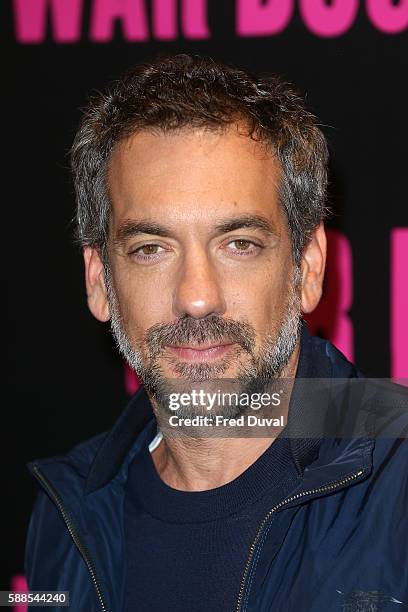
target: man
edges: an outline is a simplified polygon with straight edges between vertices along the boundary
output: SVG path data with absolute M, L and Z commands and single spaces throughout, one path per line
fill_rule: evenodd
M 29 589 L 70 591 L 70 608 L 76 611 L 329 611 L 355 609 L 389 610 L 408 604 L 406 544 L 406 443 L 404 439 L 406 396 L 401 388 L 363 383 L 356 369 L 330 343 L 311 337 L 301 316 L 314 310 L 321 296 L 327 250 L 324 230 L 327 152 L 324 136 L 291 87 L 274 77 L 257 78 L 207 59 L 179 55 L 141 66 L 91 102 L 73 145 L 72 160 L 78 207 L 78 236 L 83 249 L 88 306 L 98 321 L 109 321 L 120 351 L 144 382 L 112 430 L 77 446 L 67 456 L 33 461 L 29 466 L 41 487 L 30 525 L 25 558 Z M 250 435 L 247 428 L 234 431 L 234 421 L 252 411 L 238 402 L 213 405 L 213 417 L 191 430 L 190 421 L 210 414 L 209 406 L 183 400 L 199 388 L 214 390 L 218 385 L 242 395 L 273 388 L 280 396 L 284 429 Z M 168 399 L 180 399 L 177 416 Z M 221 433 L 213 434 L 221 416 Z

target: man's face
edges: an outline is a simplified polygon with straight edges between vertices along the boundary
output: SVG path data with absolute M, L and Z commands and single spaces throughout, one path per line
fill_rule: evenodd
M 251 366 L 264 349 L 276 340 L 287 313 L 290 297 L 293 305 L 293 268 L 290 237 L 286 219 L 278 200 L 279 166 L 260 144 L 239 133 L 235 127 L 221 133 L 200 129 L 160 134 L 140 133 L 121 143 L 111 158 L 108 181 L 112 208 L 109 252 L 111 289 L 124 332 L 133 349 L 137 351 L 142 369 L 153 366 L 166 378 L 188 377 L 203 374 L 234 378 Z
M 166 405 L 167 394 L 179 388 L 191 389 L 191 381 L 237 381 L 238 389 L 260 391 L 259 387 L 277 377 L 294 375 L 297 361 L 300 311 L 311 312 L 320 300 L 324 271 L 326 243 L 322 224 L 314 230 L 303 252 L 300 267 L 293 266 L 291 243 L 286 217 L 278 201 L 279 165 L 261 144 L 242 134 L 234 126 L 218 132 L 201 129 L 189 129 L 165 134 L 141 132 L 122 142 L 112 154 L 108 174 L 109 193 L 112 205 L 108 246 L 108 265 L 104 267 L 97 248 L 89 246 L 84 249 L 88 306 L 99 320 L 111 320 L 112 329 L 122 353 L 140 376 L 157 405 Z

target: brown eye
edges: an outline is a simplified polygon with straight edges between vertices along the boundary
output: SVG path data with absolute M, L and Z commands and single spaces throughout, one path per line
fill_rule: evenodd
M 144 245 L 144 246 L 137 249 L 137 252 L 141 253 L 145 255 L 149 255 L 156 254 L 158 251 L 159 245 L 149 244 L 148 245 Z
M 252 243 L 246 240 L 240 239 L 239 240 L 235 240 L 230 244 L 234 244 L 237 251 L 238 250 L 247 250 Z
M 237 238 L 233 240 L 230 240 L 227 245 L 227 251 L 231 255 L 236 257 L 241 256 L 241 257 L 248 256 L 255 256 L 261 251 L 263 247 L 252 240 L 243 238 Z
M 131 258 L 137 261 L 146 263 L 155 261 L 164 254 L 165 250 L 164 248 L 157 244 L 152 243 L 150 244 L 145 244 L 133 249 L 129 254 Z

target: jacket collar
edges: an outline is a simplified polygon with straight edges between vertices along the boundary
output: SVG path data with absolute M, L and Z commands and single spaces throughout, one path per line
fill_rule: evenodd
M 329 342 L 320 338 L 311 336 L 304 319 L 302 325 L 299 358 L 295 382 L 292 392 L 289 408 L 287 429 L 294 461 L 300 475 L 304 472 L 305 467 L 317 458 L 323 433 L 318 432 L 325 426 L 323 420 L 328 407 L 323 401 L 319 407 L 317 397 L 323 390 L 322 380 L 347 379 L 358 377 L 359 373 L 353 365 Z M 310 438 L 301 434 L 310 431 L 311 425 L 314 433 Z M 312 379 L 316 380 L 313 385 L 307 382 Z
M 125 409 L 108 434 L 101 445 L 92 463 L 85 486 L 85 492 L 88 493 L 92 492 L 108 483 L 118 472 L 127 455 L 133 446 L 137 437 L 146 427 L 149 422 L 155 418 L 149 398 L 143 386 L 141 386 L 134 396 L 130 400 Z
M 85 492 L 90 493 L 102 487 L 115 477 L 123 463 L 133 447 L 138 436 L 150 421 L 155 419 L 149 399 L 143 385 L 132 398 L 123 412 L 100 446 L 93 461 L 86 481 Z M 300 352 L 296 376 L 297 379 L 312 378 L 333 378 L 337 377 L 346 378 L 359 376 L 355 369 L 336 348 L 328 342 L 311 336 L 304 321 L 302 325 L 300 344 Z M 299 473 L 302 474 L 306 466 L 312 462 L 318 455 L 320 441 L 318 437 L 307 438 L 296 436 L 290 439 L 293 458 Z M 295 383 L 289 407 L 289 423 L 299 424 L 305 412 L 305 402 L 302 393 L 297 389 Z

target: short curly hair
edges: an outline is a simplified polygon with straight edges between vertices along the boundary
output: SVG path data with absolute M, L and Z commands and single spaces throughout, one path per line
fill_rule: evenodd
M 82 246 L 95 246 L 104 254 L 108 239 L 110 204 L 106 181 L 109 158 L 115 146 L 123 139 L 139 131 L 151 129 L 165 131 L 193 127 L 220 129 L 234 123 L 242 123 L 248 127 L 248 136 L 263 142 L 279 161 L 282 172 L 279 188 L 280 201 L 286 214 L 292 241 L 294 261 L 298 264 L 313 229 L 327 216 L 326 198 L 328 153 L 326 140 L 313 115 L 305 107 L 303 100 L 292 86 L 274 75 L 255 76 L 207 57 L 180 54 L 156 59 L 138 66 L 106 90 L 91 99 L 85 111 L 71 150 L 71 160 L 77 204 L 77 239 Z

